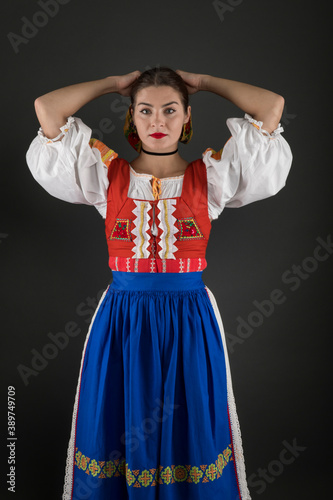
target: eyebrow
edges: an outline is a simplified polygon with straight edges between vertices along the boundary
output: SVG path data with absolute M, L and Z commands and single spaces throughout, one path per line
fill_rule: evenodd
M 172 104 L 176 104 L 178 105 L 179 103 L 175 101 L 171 101 L 173 102 L 170 102 L 166 104 L 162 105 L 162 107 L 164 107 L 168 106 Z M 154 107 L 153 105 L 148 103 L 143 102 L 139 102 L 141 103 L 138 103 L 138 105 L 144 105 L 152 107 Z

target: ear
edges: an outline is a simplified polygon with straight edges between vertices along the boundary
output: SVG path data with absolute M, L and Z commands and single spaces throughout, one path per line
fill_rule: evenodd
M 187 111 L 186 117 L 184 123 L 184 124 L 189 122 L 191 114 L 191 106 L 188 106 Z

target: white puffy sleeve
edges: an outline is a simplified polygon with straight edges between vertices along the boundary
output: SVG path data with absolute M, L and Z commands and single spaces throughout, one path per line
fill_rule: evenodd
M 36 181 L 50 194 L 59 199 L 73 203 L 93 205 L 105 219 L 106 215 L 107 190 L 109 185 L 108 176 L 108 167 L 117 154 L 100 141 L 91 137 L 92 131 L 80 118 L 70 116 L 64 126 L 60 127 L 61 132 L 55 139 L 48 139 L 40 126 L 37 135 L 32 141 L 26 154 L 26 161 L 31 172 Z M 62 140 L 56 141 L 62 136 Z
M 223 148 L 218 153 L 209 147 L 203 154 L 203 160 L 207 169 L 208 191 L 208 210 L 211 220 L 217 219 L 225 207 L 236 208 L 274 195 L 284 187 L 292 162 L 292 153 L 289 145 L 282 135 L 283 129 L 280 123 L 276 130 L 270 134 L 262 128 L 263 122 L 254 120 L 250 115 L 246 114 L 244 118 L 231 118 L 227 120 L 227 125 L 232 135 Z

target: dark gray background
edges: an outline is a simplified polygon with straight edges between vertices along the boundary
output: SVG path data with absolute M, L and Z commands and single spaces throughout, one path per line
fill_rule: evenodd
M 0 242 L 2 295 L 1 302 L 2 434 L 6 437 L 6 394 L 8 385 L 16 386 L 17 447 L 16 451 L 17 493 L 8 498 L 60 500 L 81 354 L 93 307 L 88 305 L 111 280 L 102 218 L 94 208 L 66 203 L 49 196 L 31 177 L 24 156 L 39 127 L 34 110 L 34 99 L 47 92 L 68 85 L 160 65 L 237 80 L 267 88 L 284 96 L 287 105 L 281 122 L 295 158 L 285 188 L 275 196 L 239 209 L 226 209 L 213 224 L 207 252 L 208 267 L 203 274 L 204 281 L 215 295 L 227 334 L 237 336 L 238 316 L 246 320 L 256 309 L 254 302 L 268 299 L 273 290 L 280 289 L 286 299 L 241 343 L 234 344 L 229 353 L 235 394 L 252 497 L 264 500 L 326 498 L 329 490 L 330 424 L 329 400 L 331 395 L 330 362 L 332 254 L 299 280 L 297 290 L 283 280 L 284 273 L 291 272 L 294 265 L 309 264 L 320 237 L 325 241 L 331 236 L 331 80 L 327 77 L 332 58 L 328 4 L 305 1 L 225 0 L 230 8 L 221 19 L 211 1 L 129 2 L 80 2 L 71 0 L 59 6 L 57 15 L 44 17 L 45 25 L 14 49 L 6 35 L 11 32 L 21 36 L 25 20 L 43 23 L 41 3 L 12 0 L 3 15 L 2 114 L 2 161 Z M 222 98 L 204 91 L 191 97 L 194 137 L 188 146 L 181 145 L 181 154 L 189 161 L 199 157 L 208 146 L 219 150 L 230 135 L 225 123 L 228 117 L 243 116 L 243 112 Z M 108 94 L 88 104 L 75 114 L 94 130 L 93 134 L 130 161 L 136 156 L 122 134 L 125 105 L 118 94 Z M 48 334 L 62 332 L 69 322 L 75 322 L 82 331 L 35 376 L 31 376 L 25 386 L 16 368 L 21 364 L 31 368 L 32 348 L 40 352 L 50 341 Z M 279 464 L 287 442 L 304 448 L 290 464 Z M 103 134 L 100 121 L 105 118 L 113 120 L 114 131 Z M 3 446 L 2 489 L 7 471 L 5 440 Z M 258 483 L 259 468 L 268 470 L 268 479 Z

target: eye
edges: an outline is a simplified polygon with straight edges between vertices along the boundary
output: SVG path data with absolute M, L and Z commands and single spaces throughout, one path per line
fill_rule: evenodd
M 166 110 L 165 110 L 167 114 L 172 114 L 177 111 L 173 108 L 166 108 Z
M 142 108 L 144 109 L 140 110 L 140 113 L 145 114 L 143 115 L 150 113 L 151 111 L 151 110 L 147 108 Z

